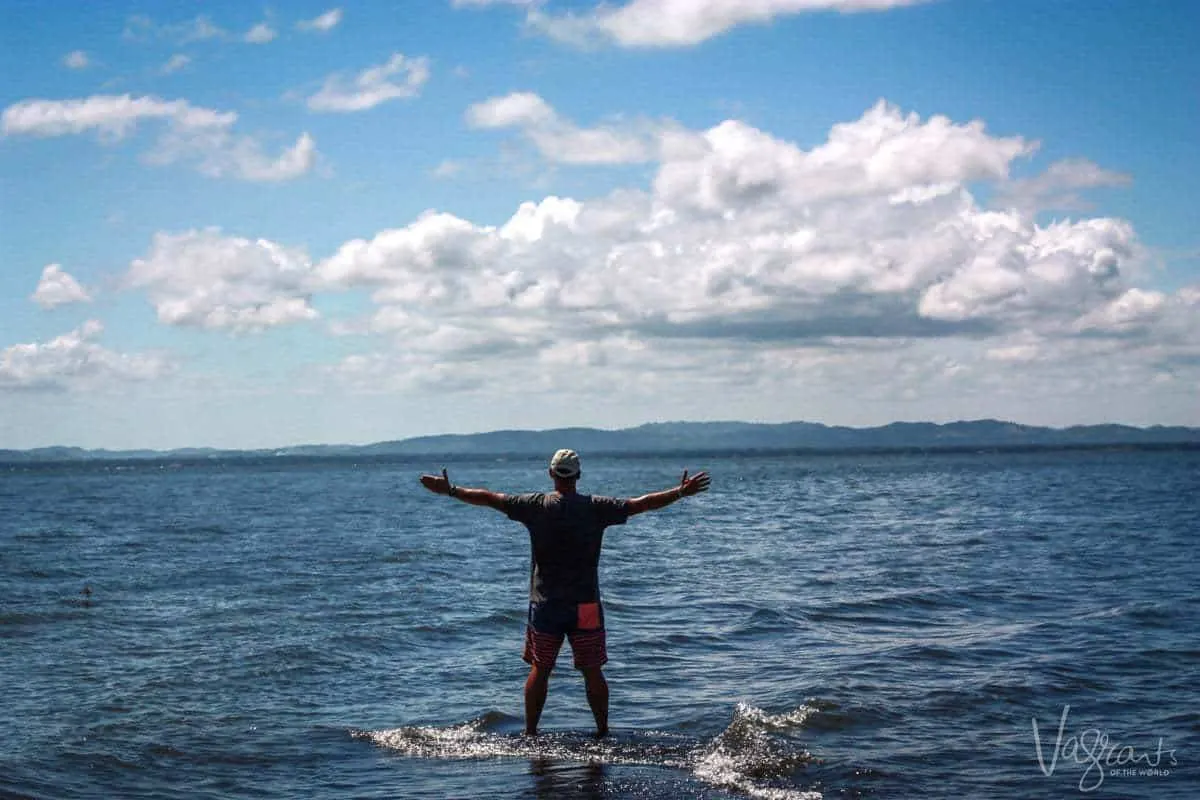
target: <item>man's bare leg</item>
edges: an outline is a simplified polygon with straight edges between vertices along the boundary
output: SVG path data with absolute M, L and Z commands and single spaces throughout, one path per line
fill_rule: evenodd
M 536 735 L 538 725 L 548 691 L 548 682 L 552 669 L 547 669 L 540 667 L 533 663 L 525 684 L 525 717 L 526 721 L 525 730 L 526 735 Z
M 609 695 L 608 686 L 600 666 L 581 669 L 585 680 L 586 693 L 588 702 L 594 716 L 597 728 L 597 736 L 602 737 L 608 734 L 608 721 Z

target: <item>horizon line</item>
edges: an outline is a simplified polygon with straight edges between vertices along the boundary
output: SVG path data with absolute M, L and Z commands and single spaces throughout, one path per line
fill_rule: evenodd
M 1076 423 L 1061 426 L 1032 424 L 990 417 L 935 422 L 928 420 L 895 420 L 881 424 L 860 426 L 824 423 L 798 419 L 775 422 L 730 419 L 714 420 L 672 420 L 650 421 L 627 426 L 610 428 L 582 425 L 545 428 L 502 428 L 470 432 L 450 432 L 421 434 L 396 438 L 386 438 L 361 443 L 341 442 L 308 442 L 252 447 L 228 447 L 209 445 L 184 445 L 172 447 L 87 447 L 78 445 L 56 444 L 21 448 L 0 446 L 0 452 L 31 453 L 46 450 L 76 450 L 91 453 L 113 453 L 148 452 L 166 454 L 182 451 L 211 451 L 231 453 L 259 453 L 304 448 L 364 448 L 438 438 L 464 438 L 497 434 L 541 434 L 572 430 L 602 433 L 622 433 L 653 426 L 676 425 L 718 425 L 729 424 L 768 427 L 777 427 L 798 424 L 857 431 L 877 430 L 897 425 L 928 425 L 939 427 L 967 424 L 990 423 L 1044 431 L 1063 432 L 1081 428 L 1117 427 L 1143 431 L 1176 428 L 1200 434 L 1200 426 L 1157 423 L 1142 425 L 1120 422 Z

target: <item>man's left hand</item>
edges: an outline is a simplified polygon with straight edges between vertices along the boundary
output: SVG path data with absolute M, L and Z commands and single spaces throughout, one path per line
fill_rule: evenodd
M 707 472 L 701 472 L 690 478 L 688 476 L 688 471 L 685 470 L 682 477 L 680 487 L 680 495 L 683 497 L 691 496 L 708 490 L 710 485 L 710 477 Z
M 424 474 L 420 476 L 420 483 L 427 489 L 437 494 L 449 495 L 451 485 L 448 478 L 447 471 L 443 468 L 441 476 L 429 474 Z

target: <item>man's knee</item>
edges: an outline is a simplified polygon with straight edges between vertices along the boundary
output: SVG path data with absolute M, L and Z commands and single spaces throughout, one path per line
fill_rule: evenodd
M 589 687 L 595 685 L 601 685 L 605 683 L 605 679 L 602 670 L 602 666 L 596 666 L 592 667 L 585 667 L 580 669 L 583 675 L 585 682 Z
M 548 682 L 554 666 L 545 666 L 534 663 L 530 665 L 529 681 L 538 682 Z

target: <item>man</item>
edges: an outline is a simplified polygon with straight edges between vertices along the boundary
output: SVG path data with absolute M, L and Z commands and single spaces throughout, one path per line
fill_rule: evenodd
M 548 689 L 548 681 L 565 636 L 570 639 L 575 665 L 584 675 L 587 698 L 596 722 L 598 737 L 608 734 L 608 687 L 601 668 L 607 662 L 606 637 L 599 594 L 598 565 L 604 528 L 625 523 L 629 516 L 666 507 L 680 499 L 708 490 L 711 478 L 704 471 L 690 478 L 685 470 L 679 486 L 630 499 L 583 495 L 575 491 L 581 472 L 579 456 L 572 450 L 557 450 L 548 468 L 555 492 L 508 495 L 484 489 L 453 486 L 444 468 L 441 476 L 422 475 L 420 481 L 428 490 L 473 504 L 492 508 L 527 526 L 531 543 L 530 603 L 523 658 L 531 667 L 525 686 L 525 734 L 535 736 Z

